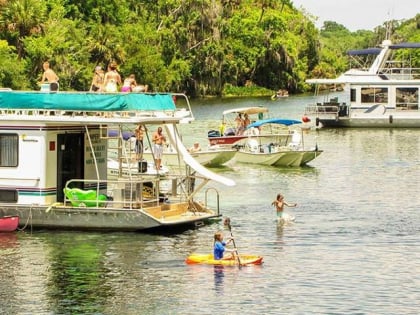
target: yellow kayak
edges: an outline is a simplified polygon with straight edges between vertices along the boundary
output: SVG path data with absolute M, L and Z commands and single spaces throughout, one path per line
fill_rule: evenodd
M 262 264 L 263 257 L 256 255 L 248 255 L 240 254 L 238 260 L 238 256 L 231 257 L 219 260 L 215 260 L 213 257 L 213 254 L 192 254 L 186 258 L 185 262 L 188 264 L 204 264 L 215 265 L 232 266 L 236 266 L 240 264 L 241 266 L 250 265 L 258 265 Z

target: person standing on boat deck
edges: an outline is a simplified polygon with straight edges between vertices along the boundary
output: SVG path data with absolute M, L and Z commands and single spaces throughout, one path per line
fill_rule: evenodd
M 226 128 L 226 121 L 225 123 L 224 119 L 219 127 L 220 136 L 224 136 Z
M 249 124 L 250 124 L 250 120 L 248 114 L 246 114 L 244 115 L 243 126 L 244 131 Z
M 297 205 L 297 203 L 288 203 L 284 200 L 284 196 L 279 193 L 276 198 L 277 199 L 272 202 L 272 205 L 276 207 L 277 217 L 279 219 L 280 219 L 284 216 L 283 215 L 284 206 L 292 207 L 296 207 Z
M 103 91 L 104 77 L 104 72 L 101 66 L 96 66 L 95 69 L 94 75 L 92 79 L 91 86 L 89 91 L 92 92 L 101 92 Z
M 224 253 L 225 251 L 234 252 L 234 250 L 226 249 L 225 246 L 230 243 L 233 239 L 231 237 L 226 243 L 223 239 L 223 235 L 222 232 L 219 231 L 214 234 L 214 244 L 213 255 L 215 260 L 220 260 L 224 258 L 228 258 L 229 257 L 224 257 Z
M 244 123 L 241 112 L 240 114 L 239 112 L 236 118 L 235 117 L 236 127 L 236 135 L 241 135 L 243 133 L 244 129 Z
M 143 143 L 144 133 L 146 130 L 146 128 L 141 124 L 140 124 L 135 128 L 135 132 L 134 130 L 136 140 L 135 144 L 136 160 L 141 160 L 143 156 L 143 147 L 144 149 Z
M 157 131 L 153 134 L 152 140 L 154 144 L 153 149 L 154 156 L 156 169 L 158 170 L 162 167 L 161 164 L 163 152 L 163 145 L 166 141 L 166 139 L 164 135 L 163 134 L 162 127 L 158 127 Z
M 115 62 L 112 62 L 110 65 L 108 70 L 105 75 L 104 80 L 104 86 L 105 92 L 118 92 L 118 86 L 121 85 L 121 77 L 119 73 L 117 71 L 117 66 Z
M 47 61 L 43 63 L 43 69 L 44 71 L 40 84 L 47 82 L 50 84 L 50 91 L 57 91 L 58 89 L 58 84 L 59 78 L 56 74 L 50 67 L 50 65 L 48 61 Z

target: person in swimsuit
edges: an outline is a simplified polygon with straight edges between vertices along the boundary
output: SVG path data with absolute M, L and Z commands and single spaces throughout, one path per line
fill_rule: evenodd
M 133 90 L 137 85 L 134 74 L 132 74 L 127 78 L 125 79 L 123 85 L 121 89 L 121 92 L 132 92 Z
M 283 213 L 284 207 L 285 206 L 292 207 L 296 207 L 297 205 L 297 203 L 288 203 L 284 200 L 284 196 L 283 195 L 279 193 L 276 198 L 277 199 L 272 202 L 272 206 L 275 206 L 276 208 L 277 216 L 278 220 L 281 220 L 283 217 L 284 211 Z
M 49 86 L 50 91 L 58 91 L 58 84 L 59 78 L 56 74 L 50 67 L 50 65 L 48 61 L 47 61 L 43 63 L 43 67 L 44 71 L 40 84 L 45 84 L 43 83 L 48 82 L 50 86 L 50 88 Z
M 104 86 L 105 92 L 114 92 L 112 93 L 118 92 L 118 86 L 121 85 L 121 77 L 119 73 L 117 71 L 117 66 L 115 62 L 111 63 L 109 67 L 109 71 L 105 74 L 104 81 Z
M 104 76 L 104 72 L 101 66 L 96 66 L 95 68 L 95 72 L 91 83 L 90 92 L 102 92 L 103 90 Z
M 135 136 L 136 140 L 135 144 L 136 160 L 141 160 L 143 156 L 143 148 L 144 148 L 143 144 L 143 140 L 145 129 L 145 127 L 141 124 L 139 124 L 135 129 Z
M 157 131 L 153 134 L 152 140 L 154 144 L 153 149 L 153 151 L 155 159 L 155 165 L 157 170 L 161 169 L 161 164 L 163 152 L 163 145 L 166 141 L 166 139 L 164 135 L 163 134 L 162 127 L 158 127 Z

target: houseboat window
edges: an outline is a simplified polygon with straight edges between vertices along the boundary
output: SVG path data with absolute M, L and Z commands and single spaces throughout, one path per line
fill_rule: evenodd
M 17 134 L 0 134 L 0 167 L 16 167 L 18 164 L 18 145 L 19 139 Z
M 388 89 L 386 88 L 362 88 L 361 91 L 361 99 L 362 103 L 388 103 Z
M 356 100 L 356 89 L 351 89 L 350 92 L 350 100 L 351 102 L 355 102 Z
M 13 203 L 17 202 L 18 198 L 18 194 L 16 190 L 6 190 L 0 189 L 0 202 L 13 202 Z
M 396 107 L 397 109 L 408 110 L 418 110 L 419 106 L 419 89 L 417 88 L 396 88 Z

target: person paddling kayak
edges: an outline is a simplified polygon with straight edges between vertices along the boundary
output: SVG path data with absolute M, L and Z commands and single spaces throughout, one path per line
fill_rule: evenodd
M 220 260 L 228 257 L 224 257 L 224 253 L 225 251 L 232 252 L 235 250 L 227 249 L 226 250 L 225 246 L 230 243 L 233 239 L 231 237 L 226 243 L 223 239 L 223 235 L 222 232 L 219 231 L 215 233 L 214 238 L 214 248 L 213 253 L 215 261 L 216 260 Z

